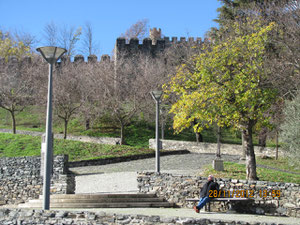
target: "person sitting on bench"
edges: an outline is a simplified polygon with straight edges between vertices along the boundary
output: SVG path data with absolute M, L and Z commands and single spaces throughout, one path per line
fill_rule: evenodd
M 198 213 L 200 212 L 200 209 L 204 207 L 207 203 L 213 199 L 213 195 L 210 195 L 210 190 L 212 191 L 216 190 L 219 191 L 219 187 L 218 183 L 214 182 L 214 177 L 211 175 L 209 175 L 207 181 L 202 188 L 200 192 L 200 199 L 197 206 L 194 206 L 194 210 Z

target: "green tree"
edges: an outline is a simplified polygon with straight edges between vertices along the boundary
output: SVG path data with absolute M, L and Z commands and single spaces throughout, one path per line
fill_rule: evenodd
M 222 6 L 216 10 L 219 12 L 218 18 L 213 21 L 217 22 L 222 27 L 234 22 L 238 19 L 247 19 L 247 17 L 252 16 L 258 16 L 258 15 L 264 18 L 273 16 L 273 13 L 271 13 L 270 6 L 285 6 L 289 4 L 296 4 L 295 0 L 218 0 L 221 2 Z
M 230 27 L 235 21 L 241 23 L 249 17 L 259 19 L 264 26 L 271 22 L 275 22 L 277 26 L 271 33 L 268 46 L 269 49 L 266 63 L 272 72 L 272 85 L 276 87 L 280 96 L 284 99 L 289 99 L 292 97 L 292 93 L 299 87 L 300 81 L 299 76 L 300 44 L 299 46 L 300 36 L 299 22 L 300 14 L 300 0 L 219 0 L 223 4 L 218 10 L 219 14 L 217 19 L 215 21 L 219 23 L 219 28 L 213 28 L 206 34 L 211 38 L 215 40 L 215 42 L 222 41 L 232 34 Z M 275 134 L 278 129 L 281 121 L 282 110 L 284 109 L 278 106 L 282 106 L 281 100 L 271 108 L 277 108 L 272 116 L 272 129 L 262 126 L 256 127 L 256 131 L 259 136 L 259 142 L 262 148 L 264 147 L 267 138 Z M 250 27 L 246 26 L 242 28 L 246 34 L 249 32 Z
M 258 123 L 267 123 L 269 118 L 264 117 L 264 113 L 269 109 L 276 96 L 276 91 L 268 85 L 268 72 L 264 65 L 264 60 L 268 38 L 268 33 L 276 26 L 272 23 L 267 26 L 263 26 L 258 22 L 248 22 L 251 24 L 234 24 L 235 37 L 208 47 L 204 53 L 194 57 L 195 66 L 194 71 L 187 69 L 185 64 L 181 65 L 176 74 L 168 84 L 164 85 L 164 89 L 167 95 L 174 93 L 179 97 L 178 101 L 172 105 L 170 112 L 174 114 L 174 121 L 173 126 L 177 133 L 190 126 L 195 119 L 199 121 L 205 121 L 194 126 L 194 130 L 200 132 L 204 127 L 208 127 L 214 123 L 221 127 L 226 126 L 232 126 L 237 129 L 241 129 L 243 133 L 246 149 L 246 169 L 247 179 L 257 180 L 255 155 L 253 145 L 252 134 L 254 126 Z M 251 25 L 253 28 L 253 32 L 243 36 L 240 26 Z

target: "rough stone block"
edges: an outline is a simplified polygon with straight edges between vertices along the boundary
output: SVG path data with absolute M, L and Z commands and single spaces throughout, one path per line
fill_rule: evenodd
M 224 166 L 223 161 L 224 160 L 220 159 L 217 158 L 213 160 L 213 169 L 215 169 L 217 171 L 223 171 L 224 170 Z

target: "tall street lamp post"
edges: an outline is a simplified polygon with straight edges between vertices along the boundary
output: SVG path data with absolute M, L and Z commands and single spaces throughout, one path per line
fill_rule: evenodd
M 160 150 L 159 137 L 159 105 L 160 99 L 162 95 L 162 91 L 152 91 L 151 94 L 156 103 L 156 172 L 159 173 L 160 173 L 160 153 L 159 148 Z
M 49 210 L 50 206 L 50 180 L 52 164 L 53 147 L 52 142 L 52 78 L 53 66 L 56 61 L 66 52 L 66 49 L 61 48 L 52 46 L 48 46 L 46 47 L 42 47 L 35 49 L 40 52 L 44 59 L 48 62 L 49 66 L 48 90 L 47 114 L 46 125 L 46 147 L 44 163 L 43 192 L 43 210 Z

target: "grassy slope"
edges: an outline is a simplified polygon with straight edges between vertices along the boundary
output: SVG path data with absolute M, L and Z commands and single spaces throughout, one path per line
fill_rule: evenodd
M 67 140 L 55 139 L 54 144 L 54 154 L 68 154 L 70 162 L 71 161 L 85 160 L 92 159 L 107 158 L 119 156 L 123 156 L 139 154 L 144 154 L 154 152 L 153 150 L 134 147 L 129 146 L 111 145 L 98 144 Z M 25 135 L 20 135 L 6 134 L 0 133 L 0 157 L 10 157 L 31 156 L 35 156 L 40 155 L 41 143 L 41 137 L 33 137 Z

